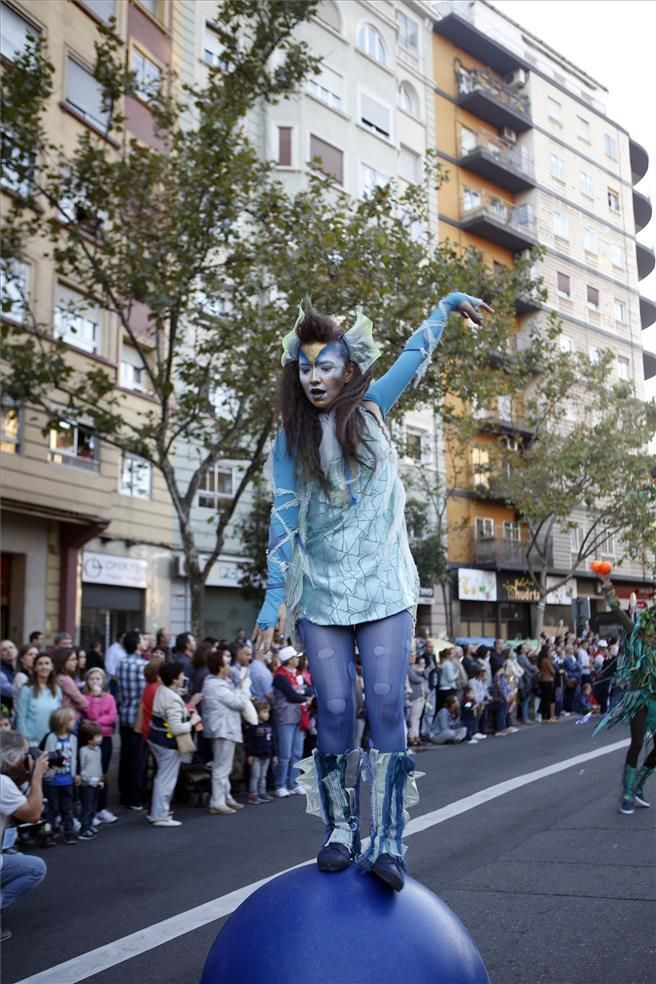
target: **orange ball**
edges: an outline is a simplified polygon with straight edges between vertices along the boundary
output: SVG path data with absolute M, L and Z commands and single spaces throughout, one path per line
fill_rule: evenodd
M 612 569 L 612 564 L 608 561 L 602 561 L 599 565 L 599 571 L 602 575 L 606 576 L 610 574 Z
M 591 568 L 594 573 L 601 573 L 601 566 L 603 562 L 598 560 L 594 560 L 591 564 Z

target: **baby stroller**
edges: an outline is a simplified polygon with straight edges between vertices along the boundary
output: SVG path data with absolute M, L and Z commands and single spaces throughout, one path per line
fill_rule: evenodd
M 211 768 L 205 764 L 199 754 L 195 752 L 190 763 L 182 762 L 174 796 L 176 803 L 190 803 L 199 807 L 208 807 L 211 794 Z

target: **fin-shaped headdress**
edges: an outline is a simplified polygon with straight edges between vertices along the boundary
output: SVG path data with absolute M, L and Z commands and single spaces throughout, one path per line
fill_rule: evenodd
M 357 308 L 355 322 L 349 330 L 340 338 L 346 345 L 349 360 L 357 364 L 362 373 L 366 372 L 382 353 L 373 338 L 372 322 L 361 310 Z M 297 328 L 305 316 L 303 305 L 299 303 L 298 314 L 292 330 L 282 339 L 283 354 L 281 362 L 283 366 L 292 361 L 297 361 L 301 345 L 301 341 L 297 333 Z

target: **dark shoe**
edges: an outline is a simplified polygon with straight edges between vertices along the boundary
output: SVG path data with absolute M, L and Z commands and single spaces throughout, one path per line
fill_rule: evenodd
M 272 797 L 265 793 L 266 794 L 259 794 L 259 797 L 260 803 L 266 803 L 271 802 L 273 801 L 273 797 Z
M 257 794 L 250 795 L 249 793 L 248 799 L 248 803 L 252 805 L 258 805 L 264 802 Z
M 72 845 L 77 844 L 78 840 L 77 836 L 73 834 L 65 835 L 64 840 L 64 844 L 68 846 Z
M 41 844 L 42 849 L 46 849 L 51 848 L 55 846 L 55 841 L 51 833 L 43 836 Z
M 95 831 L 88 830 L 80 833 L 79 838 L 81 840 L 91 840 L 95 839 L 98 835 Z
M 624 798 L 621 802 L 619 808 L 619 812 L 626 815 L 634 814 L 635 810 L 634 801 Z
M 5 928 L 0 934 L 0 943 L 5 942 L 12 938 L 13 934 L 11 930 Z
M 401 891 L 404 886 L 404 874 L 399 861 L 388 854 L 382 854 L 377 858 L 372 867 L 371 871 L 382 881 L 395 891 Z
M 349 867 L 353 859 L 353 855 L 346 845 L 339 843 L 331 843 L 321 848 L 317 857 L 317 864 L 320 870 L 328 872 L 337 872 L 342 871 Z

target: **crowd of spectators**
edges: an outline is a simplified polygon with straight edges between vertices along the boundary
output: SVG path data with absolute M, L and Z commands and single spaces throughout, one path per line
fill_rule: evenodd
M 74 646 L 69 634 L 58 633 L 48 648 L 41 632 L 34 632 L 19 650 L 11 640 L 0 641 L 3 861 L 2 875 L 3 909 L 45 876 L 44 861 L 21 854 L 20 847 L 71 846 L 95 839 L 102 826 L 118 822 L 117 808 L 143 814 L 153 829 L 180 827 L 172 808 L 177 799 L 193 797 L 214 816 L 229 816 L 244 808 L 234 790 L 253 807 L 300 793 L 296 764 L 316 743 L 316 702 L 305 656 L 277 635 L 270 653 L 256 652 L 244 629 L 239 629 L 233 641 L 208 637 L 198 643 L 190 631 L 173 638 L 162 628 L 154 638 L 136 630 L 120 633 L 104 652 L 97 642 L 87 650 Z M 433 745 L 478 744 L 489 736 L 508 736 L 533 723 L 552 724 L 571 714 L 586 714 L 608 708 L 618 640 L 566 635 L 511 647 L 498 638 L 492 646 L 443 646 L 438 653 L 427 629 L 419 627 L 406 680 L 408 746 L 417 750 Z M 367 711 L 361 667 L 356 660 L 356 745 L 367 746 Z M 114 741 L 119 738 L 118 762 L 114 763 Z

